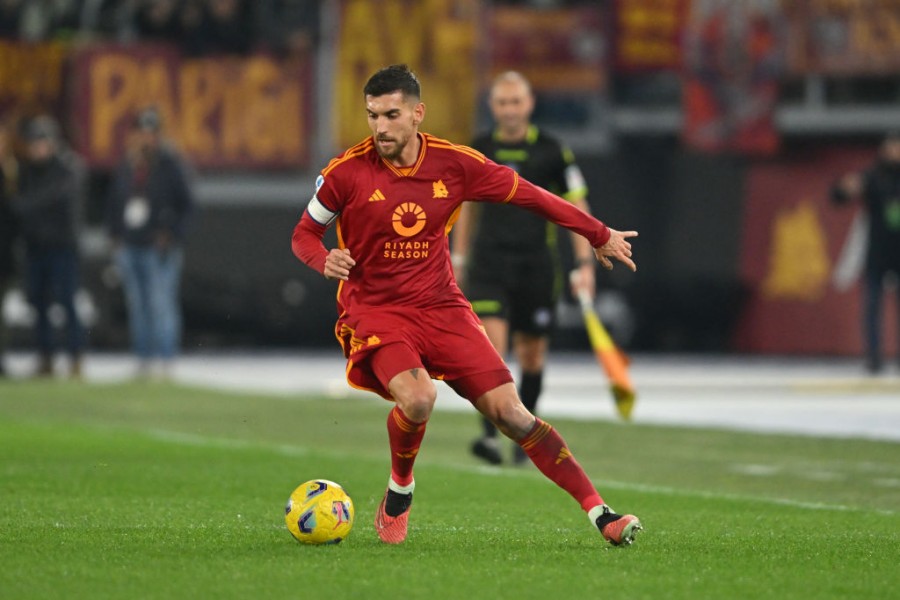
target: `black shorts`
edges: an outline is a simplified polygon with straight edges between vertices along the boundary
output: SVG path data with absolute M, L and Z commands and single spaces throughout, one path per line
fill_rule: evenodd
M 499 253 L 485 259 L 477 260 L 469 266 L 463 290 L 479 318 L 497 317 L 509 322 L 510 330 L 538 336 L 549 336 L 555 321 L 555 308 L 561 285 L 555 261 L 550 252 L 534 255 L 503 255 Z

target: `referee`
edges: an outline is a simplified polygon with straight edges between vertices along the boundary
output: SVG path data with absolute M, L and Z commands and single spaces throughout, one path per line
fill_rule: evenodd
M 454 230 L 452 260 L 456 275 L 491 341 L 501 356 L 507 356 L 510 336 L 514 355 L 521 369 L 518 385 L 523 404 L 534 414 L 542 386 L 544 363 L 554 319 L 554 309 L 562 285 L 555 225 L 521 208 L 487 203 L 464 203 Z M 475 139 L 472 146 L 494 161 L 511 167 L 522 177 L 568 200 L 588 213 L 585 182 L 571 152 L 556 139 L 540 130 L 530 120 L 535 104 L 530 84 L 521 73 L 507 71 L 495 78 L 490 91 L 489 104 L 496 126 L 494 130 Z M 595 284 L 593 252 L 588 240 L 572 233 L 576 268 L 572 291 L 584 288 L 593 296 Z M 503 463 L 494 424 L 483 418 L 483 435 L 474 441 L 471 452 L 492 465 Z M 524 452 L 516 445 L 513 458 L 515 465 L 528 461 Z

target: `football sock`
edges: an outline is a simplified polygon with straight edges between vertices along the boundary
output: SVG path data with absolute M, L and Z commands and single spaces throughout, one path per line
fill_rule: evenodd
M 611 522 L 618 520 L 621 516 L 615 513 L 609 506 L 601 504 L 588 511 L 588 517 L 601 531 L 605 526 Z
M 595 507 L 604 503 L 599 494 L 569 450 L 562 438 L 551 425 L 536 418 L 534 426 L 530 432 L 518 442 L 530 459 L 543 474 L 571 495 L 582 507 L 586 513 Z
M 527 409 L 533 414 L 535 414 L 537 403 L 542 390 L 543 370 L 533 372 L 523 372 L 521 375 L 521 380 L 518 391 L 522 402 Z
M 388 516 L 396 517 L 402 514 L 408 510 L 412 501 L 415 484 L 414 482 L 407 486 L 399 486 L 390 478 L 385 500 L 385 511 Z
M 424 436 L 426 423 L 414 423 L 406 417 L 399 407 L 395 406 L 388 415 L 387 424 L 391 454 L 391 479 L 399 486 L 407 486 L 413 483 L 413 465 Z

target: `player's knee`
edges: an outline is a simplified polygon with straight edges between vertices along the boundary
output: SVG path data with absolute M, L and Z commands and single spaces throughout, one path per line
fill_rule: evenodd
M 491 409 L 488 417 L 497 427 L 503 434 L 512 439 L 518 440 L 529 432 L 534 422 L 534 417 L 521 402 L 517 399 L 513 402 L 507 402 L 495 405 Z
M 436 400 L 436 390 L 433 384 L 429 381 L 426 385 L 417 385 L 405 390 L 396 396 L 396 402 L 407 418 L 414 422 L 419 423 L 426 421 L 429 418 Z

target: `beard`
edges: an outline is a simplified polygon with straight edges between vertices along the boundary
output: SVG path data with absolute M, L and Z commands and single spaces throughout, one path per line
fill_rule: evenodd
M 399 157 L 402 153 L 406 146 L 405 142 L 401 143 L 401 141 L 395 138 L 380 137 L 376 137 L 375 142 L 376 142 L 375 147 L 379 155 L 388 160 L 393 160 Z M 382 146 L 379 142 L 389 142 L 392 144 L 387 147 Z

